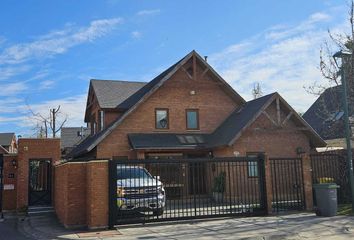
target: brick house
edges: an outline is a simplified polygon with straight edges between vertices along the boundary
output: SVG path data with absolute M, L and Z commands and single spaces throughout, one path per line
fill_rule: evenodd
M 330 150 L 341 149 L 346 148 L 345 134 L 344 119 L 343 103 L 342 90 L 343 92 L 342 85 L 338 85 L 333 87 L 327 88 L 316 100 L 304 114 L 303 117 L 318 134 L 325 140 L 327 144 L 327 148 L 322 150 Z M 354 128 L 353 124 L 354 114 L 353 100 L 353 91 L 349 91 L 348 102 L 349 100 L 349 116 L 351 125 L 352 137 Z
M 300 153 L 309 153 L 312 148 L 325 146 L 325 142 L 294 110 L 278 93 L 273 93 L 251 101 L 247 102 L 194 50 L 148 83 L 138 82 L 98 80 L 91 80 L 89 90 L 85 115 L 85 121 L 91 128 L 91 135 L 69 153 L 69 158 L 123 159 L 121 158 L 136 159 L 170 157 L 182 157 L 187 158 L 212 156 L 219 157 L 228 157 L 252 153 L 261 152 L 273 157 L 282 156 L 296 156 Z
M 10 154 L 18 152 L 17 151 L 17 145 L 15 133 L 0 133 L 0 154 L 6 154 L 10 153 Z

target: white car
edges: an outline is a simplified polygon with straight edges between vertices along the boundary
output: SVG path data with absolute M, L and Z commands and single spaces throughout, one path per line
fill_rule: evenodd
M 159 177 L 153 177 L 145 168 L 137 166 L 133 166 L 117 165 L 117 205 L 120 211 L 127 211 L 132 210 L 142 212 L 152 211 L 154 215 L 159 216 L 163 214 L 164 209 L 166 200 L 165 191 L 163 185 L 159 179 Z

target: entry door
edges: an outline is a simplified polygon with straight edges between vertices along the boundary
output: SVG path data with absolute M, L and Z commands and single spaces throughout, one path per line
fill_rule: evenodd
M 30 160 L 29 165 L 29 205 L 50 205 L 51 203 L 51 160 Z
M 207 193 L 206 188 L 206 164 L 202 162 L 191 162 L 189 165 L 189 194 L 198 194 L 198 195 Z M 190 158 L 206 158 L 206 154 L 188 154 L 187 157 Z

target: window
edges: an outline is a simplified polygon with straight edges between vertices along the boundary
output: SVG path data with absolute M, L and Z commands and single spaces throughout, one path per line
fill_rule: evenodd
M 198 130 L 199 128 L 199 111 L 196 109 L 190 109 L 186 110 L 186 128 L 190 130 Z
M 100 123 L 100 130 L 103 130 L 104 128 L 104 111 L 99 111 Z
M 155 128 L 158 129 L 168 129 L 169 127 L 169 114 L 168 109 L 155 109 Z
M 258 162 L 256 161 L 249 161 L 247 162 L 248 168 L 248 177 L 258 177 Z M 247 157 L 257 157 L 259 153 L 247 153 Z

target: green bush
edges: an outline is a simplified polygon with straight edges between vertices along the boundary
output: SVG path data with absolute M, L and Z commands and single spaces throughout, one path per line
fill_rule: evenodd
M 225 180 L 226 176 L 225 172 L 221 172 L 218 176 L 214 178 L 214 182 L 213 191 L 216 192 L 222 193 L 225 192 L 225 182 L 226 182 Z

